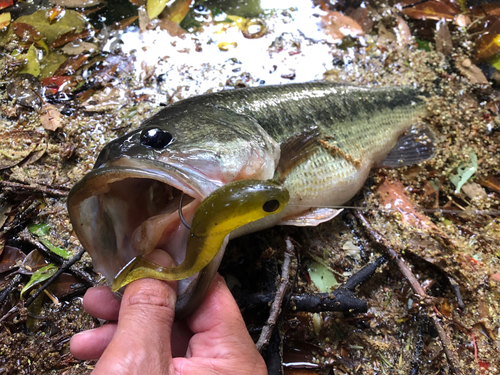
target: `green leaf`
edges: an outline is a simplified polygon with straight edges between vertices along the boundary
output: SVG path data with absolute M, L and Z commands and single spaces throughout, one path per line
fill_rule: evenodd
M 319 262 L 313 261 L 308 268 L 308 272 L 311 280 L 321 292 L 330 292 L 334 287 L 338 285 L 338 282 L 335 277 L 330 268 L 326 266 Z
M 150 19 L 153 19 L 159 16 L 166 6 L 168 2 L 168 0 L 147 0 L 147 4 L 146 7 L 147 13 Z
M 64 249 L 53 245 L 51 242 L 45 239 L 41 238 L 42 239 L 39 239 L 41 243 L 45 245 L 50 251 L 58 255 L 64 259 L 66 260 L 70 258 L 71 258 L 71 254 Z
M 27 284 L 23 288 L 20 295 L 21 300 L 23 298 L 23 294 L 34 286 L 42 283 L 54 275 L 59 268 L 52 263 L 48 265 L 39 269 L 32 274 L 31 278 Z
M 456 187 L 455 191 L 455 195 L 459 193 L 463 185 L 474 175 L 477 170 L 478 165 L 477 162 L 477 154 L 472 150 L 469 154 L 469 158 L 468 162 L 462 162 L 457 169 L 457 174 L 451 176 L 450 180 Z
M 49 45 L 58 37 L 68 32 L 73 31 L 77 33 L 82 32 L 86 24 L 85 17 L 75 11 L 68 9 L 65 10 L 63 17 L 52 23 L 50 23 L 46 10 L 42 9 L 35 12 L 29 15 L 20 17 L 13 23 L 18 22 L 25 23 L 34 27 L 40 32 L 42 36 Z
M 29 48 L 28 52 L 24 55 L 26 62 L 23 68 L 20 72 L 21 73 L 25 73 L 30 74 L 36 77 L 40 75 L 41 68 L 40 70 L 40 62 L 38 58 L 38 51 L 32 44 Z
M 48 224 L 44 223 L 39 223 L 41 224 L 32 224 L 28 226 L 29 232 L 37 236 L 44 236 L 48 235 L 50 230 L 50 226 Z

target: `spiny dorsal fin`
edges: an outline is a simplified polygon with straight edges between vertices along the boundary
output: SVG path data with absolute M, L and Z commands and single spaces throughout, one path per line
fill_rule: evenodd
M 276 179 L 282 182 L 290 171 L 299 164 L 306 160 L 318 145 L 318 141 L 320 137 L 320 133 L 317 126 L 300 133 L 293 136 L 281 144 L 281 150 L 280 159 L 276 171 L 275 179 Z
M 394 148 L 389 153 L 383 161 L 378 164 L 378 167 L 400 167 L 414 165 L 433 157 L 435 153 L 435 137 L 432 131 L 426 124 L 418 123 L 411 127 L 409 131 L 399 139 Z

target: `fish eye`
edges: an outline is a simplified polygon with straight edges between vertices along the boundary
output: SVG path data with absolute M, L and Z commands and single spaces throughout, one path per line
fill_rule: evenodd
M 276 211 L 280 206 L 280 202 L 277 200 L 275 198 L 264 203 L 263 207 L 262 207 L 265 212 L 269 212 L 270 213 Z
M 147 128 L 142 131 L 140 137 L 140 142 L 142 145 L 156 149 L 162 149 L 168 146 L 172 141 L 173 137 L 170 133 L 163 130 L 155 127 L 156 128 Z

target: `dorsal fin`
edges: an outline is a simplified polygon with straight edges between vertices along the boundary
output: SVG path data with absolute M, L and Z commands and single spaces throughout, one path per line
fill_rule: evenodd
M 395 146 L 389 153 L 383 161 L 378 164 L 378 167 L 400 167 L 414 165 L 433 157 L 435 153 L 435 137 L 432 131 L 426 124 L 418 123 L 411 127 L 409 131 L 401 137 L 400 137 Z
M 310 153 L 318 146 L 318 141 L 320 137 L 320 133 L 318 127 L 313 127 L 291 137 L 281 144 L 281 150 L 280 159 L 276 171 L 275 179 L 276 179 L 282 182 L 290 171 L 299 164 L 308 158 Z

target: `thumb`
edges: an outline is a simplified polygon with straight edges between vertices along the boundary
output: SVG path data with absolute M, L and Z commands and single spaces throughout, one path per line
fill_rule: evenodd
M 169 374 L 172 367 L 171 344 L 170 345 L 172 326 L 175 317 L 176 289 L 176 282 L 165 282 L 153 279 L 141 279 L 128 284 L 122 299 L 116 333 L 94 370 L 94 374 L 108 374 L 112 373 L 127 374 Z M 164 266 L 173 266 L 173 262 L 166 252 L 162 252 L 147 258 Z

